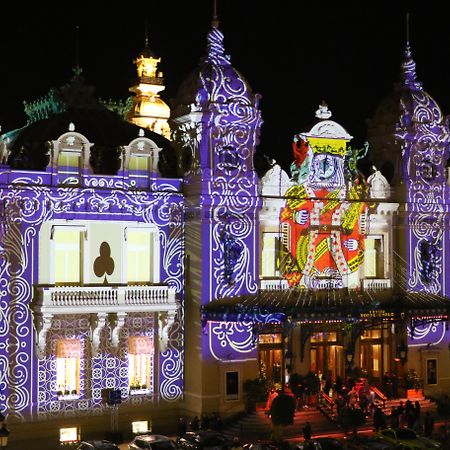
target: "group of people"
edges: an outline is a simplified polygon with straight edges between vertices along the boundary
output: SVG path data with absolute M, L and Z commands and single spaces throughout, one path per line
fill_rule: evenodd
M 189 423 L 188 423 L 184 417 L 179 418 L 177 434 L 180 437 L 186 433 L 186 431 L 194 431 L 210 429 L 221 431 L 222 429 L 222 421 L 218 413 L 214 412 L 209 415 L 207 412 L 201 414 L 200 419 L 196 414 Z
M 401 400 L 398 405 L 392 407 L 389 415 L 387 415 L 378 407 L 374 410 L 373 418 L 374 430 L 377 431 L 389 427 L 393 428 L 406 427 L 412 429 L 420 428 L 420 430 L 426 437 L 430 437 L 434 428 L 434 419 L 428 410 L 422 418 L 421 411 L 421 407 L 419 401 L 415 401 L 414 405 L 410 400 L 407 400 L 405 404 Z

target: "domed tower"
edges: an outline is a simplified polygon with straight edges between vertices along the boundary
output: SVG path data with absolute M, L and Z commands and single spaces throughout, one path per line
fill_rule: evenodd
M 412 58 L 409 43 L 407 43 L 401 68 L 401 80 L 395 88 L 394 93 L 382 101 L 369 125 L 368 136 L 372 149 L 372 159 L 392 183 L 399 200 L 404 206 L 404 212 L 399 218 L 398 228 L 399 236 L 399 252 L 406 261 L 406 268 L 398 268 L 406 278 L 406 289 L 448 295 L 449 280 L 443 280 L 450 275 L 444 276 L 443 263 L 449 252 L 444 246 L 442 238 L 444 227 L 445 198 L 447 197 L 446 166 L 449 155 L 449 133 L 440 109 L 434 99 L 423 90 L 422 83 L 416 80 L 416 64 Z
M 199 412 L 203 409 L 220 411 L 224 405 L 221 398 L 223 391 L 222 384 L 210 381 L 226 379 L 225 367 L 220 361 L 234 362 L 236 371 L 244 365 L 244 361 L 257 354 L 252 343 L 252 327 L 228 323 L 226 334 L 213 331 L 215 324 L 210 322 L 203 329 L 199 319 L 199 307 L 219 298 L 257 292 L 258 285 L 258 223 L 257 216 L 260 205 L 257 176 L 252 165 L 262 121 L 258 104 L 259 96 L 253 94 L 246 80 L 232 65 L 224 49 L 224 37 L 215 18 L 207 38 L 207 53 L 200 65 L 180 87 L 172 113 L 171 124 L 174 140 L 180 151 L 180 170 L 183 174 L 186 206 L 185 226 L 186 268 L 186 343 L 186 360 L 192 369 L 186 375 L 186 404 L 193 411 Z M 252 362 L 255 371 L 257 366 L 255 358 Z
M 127 120 L 141 127 L 158 133 L 170 140 L 170 129 L 168 123 L 170 112 L 169 106 L 160 98 L 159 93 L 165 89 L 164 82 L 163 73 L 157 69 L 162 58 L 157 58 L 148 45 L 148 37 L 146 36 L 144 49 L 134 62 L 136 66 L 138 76 L 136 85 L 130 87 L 129 91 L 135 93 L 133 100 L 133 104 L 127 115 Z

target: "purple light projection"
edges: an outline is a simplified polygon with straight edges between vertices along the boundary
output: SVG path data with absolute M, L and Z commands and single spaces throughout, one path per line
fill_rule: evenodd
M 253 168 L 253 157 L 262 122 L 258 105 L 259 97 L 252 94 L 246 82 L 232 66 L 223 46 L 224 37 L 215 22 L 207 37 L 208 52 L 195 79 L 190 79 L 185 88 L 183 102 L 173 114 L 176 118 L 182 116 L 183 120 L 174 119 L 178 127 L 174 134 L 190 164 L 185 167 L 186 192 L 198 193 L 200 210 L 195 210 L 195 203 L 189 218 L 201 220 L 201 231 L 192 230 L 192 234 L 201 233 L 202 276 L 204 281 L 200 285 L 202 305 L 220 298 L 257 292 L 258 286 L 258 262 L 259 242 L 258 211 L 261 205 L 257 190 L 258 180 Z M 219 359 L 240 359 L 255 355 L 252 340 L 252 324 L 225 323 L 218 325 L 208 324 L 203 341 L 203 357 L 212 356 Z M 186 98 L 191 98 L 193 103 L 187 104 Z M 187 222 L 186 229 L 189 235 L 190 226 Z M 191 86 L 200 86 L 193 92 Z
M 107 177 L 83 175 L 83 188 L 58 186 L 56 170 L 49 168 L 43 173 L 12 171 L 5 165 L 0 170 L 0 206 L 3 220 L 0 225 L 0 412 L 23 419 L 32 412 L 42 416 L 68 414 L 75 409 L 92 413 L 101 403 L 101 389 L 105 387 L 120 387 L 124 398 L 128 391 L 126 337 L 156 326 L 153 318 L 128 317 L 122 330 L 118 354 L 111 351 L 105 343 L 108 334 L 106 328 L 101 339 L 100 352 L 90 360 L 89 319 L 64 315 L 53 319 L 43 359 L 37 359 L 31 304 L 34 284 L 38 281 L 39 233 L 43 223 L 58 219 L 85 221 L 96 220 L 152 223 L 158 226 L 161 245 L 161 280 L 181 294 L 183 287 L 182 243 L 183 233 L 182 215 L 183 199 L 180 193 L 180 180 L 151 179 L 151 189 L 147 191 L 134 190 L 124 175 Z M 85 357 L 81 359 L 81 398 L 72 402 L 60 401 L 56 398 L 56 377 L 53 346 L 57 336 L 74 337 L 82 339 Z M 183 389 L 183 364 L 182 317 L 178 317 L 172 327 L 167 349 L 159 355 L 159 386 L 154 386 L 154 393 L 168 400 L 180 399 Z M 124 399 L 124 401 L 150 401 L 149 398 Z
M 403 161 L 403 178 L 407 188 L 408 215 L 407 220 L 407 271 L 408 289 L 436 294 L 449 295 L 450 271 L 446 275 L 443 269 L 444 259 L 448 257 L 449 248 L 444 248 L 444 242 L 448 240 L 448 231 L 444 233 L 447 211 L 448 187 L 446 181 L 445 168 L 449 155 L 449 137 L 448 130 L 444 123 L 442 114 L 437 104 L 422 88 L 422 83 L 416 81 L 415 63 L 411 56 L 409 45 L 407 45 L 402 66 L 402 80 L 400 104 L 401 108 L 400 121 L 396 124 L 395 137 L 401 142 Z
M 446 344 L 450 342 L 450 331 L 446 323 L 447 322 L 439 321 L 429 323 L 417 326 L 414 329 L 414 335 L 411 334 L 411 329 L 412 328 L 408 327 L 408 347 L 418 347 L 434 345 L 438 345 L 442 343 Z

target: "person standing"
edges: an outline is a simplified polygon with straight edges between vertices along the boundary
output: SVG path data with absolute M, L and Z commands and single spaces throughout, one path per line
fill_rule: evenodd
M 190 425 L 191 431 L 198 431 L 199 429 L 199 424 L 200 422 L 198 416 L 196 415 L 192 420 Z
M 310 423 L 307 421 L 302 431 L 303 431 L 304 440 L 307 441 L 308 441 L 311 439 L 312 433 L 312 429 Z
M 432 434 L 434 426 L 434 420 L 429 411 L 427 411 L 424 420 L 424 436 L 426 437 L 430 437 Z
M 178 431 L 178 437 L 182 437 L 186 432 L 187 430 L 187 426 L 186 421 L 184 417 L 180 417 L 179 419 L 177 433 Z

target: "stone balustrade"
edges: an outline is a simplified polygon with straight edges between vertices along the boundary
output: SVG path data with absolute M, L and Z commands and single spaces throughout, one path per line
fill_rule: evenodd
M 106 312 L 143 312 L 172 311 L 176 309 L 175 289 L 159 285 L 155 286 L 76 286 L 40 287 L 36 288 L 36 297 L 34 301 L 34 309 L 43 313 L 56 314 L 76 314 Z

